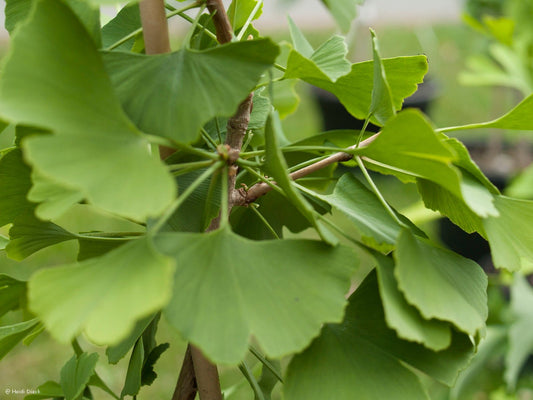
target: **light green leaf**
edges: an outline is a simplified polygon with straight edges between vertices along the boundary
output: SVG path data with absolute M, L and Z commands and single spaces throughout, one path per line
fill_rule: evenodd
M 172 138 L 180 142 L 194 142 L 198 137 L 200 128 L 215 116 L 231 116 L 257 83 L 262 75 L 274 62 L 279 51 L 277 46 L 268 39 L 237 42 L 202 51 L 183 49 L 175 53 L 153 56 L 116 52 L 104 53 L 104 60 L 124 109 L 139 128 L 147 132 Z
M 380 294 L 382 301 L 386 320 L 389 327 L 395 330 L 399 338 L 414 342 L 420 343 L 430 349 L 437 351 L 444 350 L 450 346 L 452 338 L 450 324 L 434 319 L 426 319 L 421 316 L 419 311 L 413 306 L 407 303 L 405 298 L 398 288 L 398 284 L 394 274 L 395 266 L 392 258 L 376 253 L 373 256 L 377 263 L 377 271 Z
M 48 381 L 41 385 L 37 387 L 38 393 L 25 396 L 23 400 L 37 400 L 55 398 L 61 398 L 65 396 L 59 383 L 52 381 Z
M 0 360 L 8 353 L 21 341 L 33 331 L 37 327 L 39 323 L 38 319 L 35 318 L 27 321 L 6 326 L 0 326 Z
M 60 378 L 60 384 L 66 400 L 75 400 L 79 399 L 94 372 L 95 367 L 98 360 L 98 354 L 94 353 L 90 354 L 86 353 L 82 353 L 78 358 L 75 354 L 61 369 Z
M 130 3 L 123 7 L 112 20 L 102 27 L 102 36 L 103 48 L 106 49 L 126 36 L 140 28 L 141 28 L 141 21 L 139 7 L 138 3 Z M 135 38 L 133 38 L 116 47 L 115 50 L 130 51 L 135 43 Z
M 128 368 L 125 380 L 124 386 L 121 392 L 121 398 L 127 395 L 133 396 L 137 395 L 140 389 L 141 385 L 141 374 L 145 355 L 144 354 L 144 347 L 142 338 L 137 340 L 129 361 Z
M 511 271 L 516 271 L 522 268 L 526 268 L 533 267 L 533 227 L 531 223 L 533 216 L 533 201 L 515 199 L 503 196 L 495 196 L 495 205 L 500 214 L 500 217 L 490 217 L 484 220 L 483 223 L 490 245 L 492 257 L 494 264 L 497 268 L 505 268 Z
M 533 351 L 533 313 L 531 309 L 531 305 L 533 301 L 533 291 L 527 280 L 520 274 L 515 274 L 513 284 L 511 288 L 511 308 L 514 319 L 510 327 L 508 337 L 509 343 L 509 347 L 505 357 L 505 380 L 510 390 L 515 390 L 519 374 L 525 363 Z
M 173 180 L 161 162 L 151 156 L 147 142 L 125 116 L 116 98 L 100 57 L 93 42 L 69 8 L 62 3 L 51 0 L 40 0 L 26 22 L 17 30 L 0 79 L 0 113 L 9 121 L 51 129 L 54 134 L 31 136 L 23 139 L 24 156 L 34 170 L 64 185 L 80 190 L 89 201 L 108 211 L 136 219 L 142 220 L 151 215 L 157 215 L 172 201 L 175 191 Z
M 32 184 L 30 177 L 30 169 L 24 162 L 22 158 L 22 153 L 20 149 L 14 149 L 5 153 L 0 159 L 0 194 L 0 227 L 12 222 L 20 215 L 30 212 L 35 206 L 26 199 L 27 194 Z
M 236 33 L 241 28 L 242 28 L 247 21 L 249 16 L 256 6 L 262 0 L 232 0 L 232 1 L 227 10 L 227 12 L 231 25 Z M 261 4 L 259 9 L 256 13 L 252 20 L 258 19 L 262 15 L 263 4 Z
M 84 196 L 83 192 L 78 189 L 62 184 L 38 173 L 33 173 L 31 177 L 33 185 L 27 195 L 28 200 L 32 202 L 39 203 L 36 207 L 34 212 L 37 217 L 43 220 L 51 220 L 59 217 L 74 205 L 83 200 Z
M 100 26 L 100 13 L 98 8 L 90 6 L 87 1 L 81 0 L 69 0 L 65 2 L 76 15 L 81 22 L 92 37 L 96 45 L 99 46 L 101 41 Z M 7 0 L 5 10 L 5 29 L 11 34 L 18 25 L 27 18 L 32 7 L 37 2 L 34 0 Z
M 275 108 L 278 112 L 282 120 L 294 112 L 295 112 L 298 107 L 300 102 L 300 98 L 296 92 L 295 87 L 298 82 L 296 79 L 289 79 L 273 82 L 272 87 L 274 96 L 273 100 L 273 104 Z
M 273 111 L 268 118 L 265 130 L 266 170 L 275 180 L 277 185 L 282 188 L 285 194 L 289 200 L 315 228 L 323 240 L 330 244 L 334 245 L 339 242 L 334 235 L 326 228 L 322 222 L 318 220 L 314 213 L 313 208 L 293 185 L 293 183 L 287 172 L 288 167 L 279 145 L 279 138 L 282 133 L 281 125 L 278 114 Z
M 9 311 L 14 310 L 20 307 L 24 304 L 26 295 L 26 282 L 18 280 L 9 276 L 4 274 L 0 274 L 0 318 Z
M 11 258 L 19 261 L 44 248 L 66 241 L 76 239 L 77 236 L 67 231 L 61 227 L 51 222 L 38 220 L 31 214 L 26 214 L 16 219 L 10 230 L 10 241 L 6 247 L 7 255 Z
M 516 178 L 511 181 L 510 185 L 505 188 L 505 194 L 509 196 L 514 197 L 526 199 L 533 199 L 533 164 L 520 173 Z
M 349 73 L 341 77 L 334 83 L 324 79 L 308 78 L 302 78 L 307 82 L 333 93 L 345 107 L 350 114 L 359 119 L 364 120 L 368 115 L 368 111 L 371 103 L 374 71 L 373 61 L 367 61 L 353 64 Z M 415 92 L 418 84 L 422 82 L 428 68 L 426 56 L 411 56 L 386 59 L 382 60 L 392 97 L 394 108 L 400 111 L 404 99 Z M 371 122 L 378 124 L 380 123 L 372 117 Z
M 394 248 L 397 238 L 400 233 L 402 228 L 390 215 L 385 209 L 375 194 L 350 173 L 345 173 L 337 182 L 333 193 L 329 195 L 321 195 L 311 191 L 307 193 L 324 201 L 340 212 L 353 223 L 362 236 L 362 241 L 366 244 L 379 251 L 388 252 Z M 398 217 L 407 224 L 411 223 L 406 218 L 398 214 Z
M 459 370 L 464 368 L 473 354 L 473 347 L 467 335 L 454 334 L 451 348 L 440 352 L 434 352 L 420 345 L 398 339 L 394 331 L 387 327 L 379 294 L 376 275 L 373 271 L 350 297 L 344 321 L 336 325 L 331 324 L 325 325 L 320 336 L 302 353 L 295 356 L 289 365 L 285 381 L 284 393 L 286 400 L 320 400 L 334 397 L 338 400 L 353 400 L 355 393 L 360 399 L 371 400 L 394 399 L 402 400 L 427 399 L 426 393 L 416 375 L 402 364 L 406 363 L 447 384 L 452 384 Z M 385 373 L 388 379 L 383 379 Z
M 390 118 L 394 116 L 396 111 L 393 104 L 391 90 L 388 83 L 384 67 L 379 50 L 378 40 L 374 30 L 371 29 L 373 54 L 373 64 L 374 68 L 373 75 L 373 85 L 371 102 L 370 107 L 368 112 L 369 116 L 373 116 L 383 126 Z
M 295 78 L 310 80 L 314 79 L 334 82 L 340 77 L 350 72 L 350 62 L 345 58 L 348 51 L 344 38 L 334 35 L 315 50 L 311 46 L 302 33 L 293 22 L 289 19 L 292 40 L 295 48 L 290 52 L 284 77 L 288 79 Z
M 242 360 L 246 352 L 251 333 L 269 357 L 277 358 L 303 349 L 319 331 L 324 322 L 336 322 L 341 320 L 345 303 L 344 295 L 348 289 L 351 274 L 357 263 L 356 255 L 342 245 L 334 248 L 317 241 L 299 240 L 249 241 L 225 229 L 204 234 L 166 233 L 157 238 L 157 246 L 165 253 L 175 257 L 178 267 L 175 277 L 173 297 L 165 311 L 166 316 L 172 325 L 178 329 L 183 337 L 200 347 L 207 357 L 218 363 L 235 364 Z
M 149 238 L 141 238 L 118 248 L 99 258 L 91 259 L 80 263 L 37 272 L 29 282 L 29 301 L 30 309 L 41 317 L 46 327 L 57 340 L 67 342 L 83 330 L 89 339 L 98 344 L 114 345 L 126 338 L 133 328 L 136 321 L 158 310 L 166 305 L 171 295 L 171 282 L 174 269 L 174 261 L 159 254 L 153 247 Z M 76 287 L 75 291 L 67 288 Z
M 110 364 L 114 364 L 118 363 L 127 353 L 135 344 L 139 338 L 154 318 L 153 314 L 141 320 L 137 321 L 133 329 L 128 336 L 122 341 L 116 345 L 107 348 L 106 353 Z
M 4 235 L 0 235 L 0 251 L 5 250 L 5 248 L 7 245 L 9 241 L 9 239 L 8 238 L 3 236 Z
M 424 318 L 429 319 L 433 318 L 451 322 L 460 330 L 473 336 L 485 327 L 485 322 L 488 315 L 486 290 L 487 286 L 487 277 L 478 264 L 451 251 L 436 247 L 428 241 L 414 236 L 409 231 L 404 230 L 398 240 L 395 256 L 396 262 L 395 275 L 397 279 L 399 288 L 403 293 L 407 301 L 418 309 Z
M 347 32 L 350 28 L 351 24 L 357 15 L 356 6 L 362 4 L 365 0 L 322 0 L 323 4 L 327 7 L 339 26 L 342 32 Z

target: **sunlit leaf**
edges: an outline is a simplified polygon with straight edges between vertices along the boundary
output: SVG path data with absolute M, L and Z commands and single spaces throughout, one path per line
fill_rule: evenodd
M 487 286 L 487 276 L 478 264 L 451 251 L 437 247 L 426 240 L 415 236 L 405 229 L 399 237 L 395 254 L 396 263 L 395 274 L 399 287 L 408 302 L 416 307 L 425 319 L 437 319 L 451 322 L 460 330 L 474 336 L 479 331 L 483 329 L 488 315 L 486 290 Z
M 380 294 L 382 301 L 386 320 L 389 327 L 395 330 L 399 338 L 419 343 L 432 350 L 438 351 L 446 349 L 451 343 L 452 336 L 450 324 L 434 319 L 426 319 L 421 316 L 419 311 L 413 306 L 408 303 L 403 295 L 398 288 L 398 284 L 394 274 L 395 267 L 393 259 L 377 253 L 373 255 L 377 263 L 377 271 Z
M 98 354 L 94 353 L 90 354 L 86 353 L 82 353 L 78 358 L 75 354 L 61 369 L 60 378 L 60 384 L 66 400 L 75 400 L 79 398 L 88 384 L 90 379 L 94 372 L 98 358 Z
M 315 50 L 311 46 L 305 37 L 290 18 L 289 21 L 294 48 L 295 49 L 290 52 L 284 77 L 289 79 L 294 78 L 309 80 L 313 79 L 334 82 L 340 77 L 350 72 L 350 64 L 346 58 L 347 48 L 344 38 L 334 35 Z
M 125 116 L 115 96 L 99 54 L 91 38 L 67 6 L 62 3 L 51 0 L 43 0 L 38 2 L 30 19 L 23 23 L 14 36 L 0 79 L 0 114 L 10 121 L 50 129 L 54 134 L 29 136 L 23 140 L 24 156 L 34 170 L 67 186 L 80 190 L 90 202 L 111 212 L 141 220 L 161 212 L 172 200 L 175 190 L 170 174 L 166 171 L 162 163 L 151 156 L 147 142 Z
M 495 196 L 495 205 L 500 214 L 499 217 L 490 217 L 484 220 L 483 223 L 490 245 L 492 258 L 495 266 L 498 268 L 504 268 L 512 271 L 516 271 L 520 269 L 533 266 L 533 226 L 530 222 L 533 217 L 533 201 L 522 200 L 501 196 Z
M 181 142 L 194 142 L 198 137 L 200 128 L 215 116 L 231 116 L 257 83 L 262 74 L 272 65 L 279 51 L 277 46 L 268 39 L 237 42 L 202 51 L 183 49 L 174 53 L 152 56 L 119 52 L 104 53 L 104 59 L 116 90 L 125 110 L 138 127 L 146 132 L 169 137 Z
M 207 357 L 218 363 L 238 363 L 244 356 L 251 333 L 268 356 L 275 358 L 303 349 L 318 332 L 325 321 L 341 321 L 345 304 L 344 296 L 349 286 L 349 278 L 357 262 L 355 254 L 341 245 L 334 248 L 317 241 L 293 240 L 251 241 L 238 236 L 225 229 L 204 234 L 166 233 L 157 238 L 157 247 L 165 253 L 175 257 L 178 266 L 175 277 L 173 297 L 165 311 L 166 317 L 180 332 L 183 337 L 200 347 Z
M 249 17 L 249 16 L 256 6 L 261 0 L 232 0 L 232 1 L 227 10 L 227 12 L 231 25 L 235 31 L 237 31 L 244 26 Z M 262 15 L 263 6 L 262 1 L 259 9 L 255 14 L 251 21 L 258 19 Z
M 414 400 L 428 398 L 417 376 L 402 363 L 406 363 L 435 378 L 451 386 L 459 370 L 466 366 L 473 353 L 473 346 L 467 336 L 454 333 L 450 348 L 440 352 L 434 352 L 418 344 L 401 340 L 396 335 L 386 324 L 378 288 L 376 275 L 373 271 L 350 297 L 344 321 L 340 324 L 331 324 L 325 325 L 320 336 L 302 353 L 295 356 L 290 363 L 285 380 L 284 392 L 286 400 L 320 400 L 331 397 L 333 392 L 337 400 L 352 400 L 357 392 L 357 398 L 363 398 L 367 400 L 396 399 Z
M 99 258 L 92 259 L 73 265 L 58 267 L 37 272 L 29 282 L 29 301 L 30 309 L 41 317 L 47 328 L 55 338 L 63 342 L 68 341 L 83 330 L 89 339 L 99 344 L 117 344 L 129 334 L 136 321 L 156 311 L 166 305 L 171 295 L 171 283 L 174 265 L 172 260 L 157 253 L 148 238 L 141 238 L 118 248 Z M 69 287 L 77 287 L 70 291 Z
M 106 49 L 141 27 L 141 23 L 139 6 L 136 2 L 132 4 L 129 4 L 122 8 L 113 19 L 103 26 L 102 31 L 102 40 L 103 48 Z M 127 51 L 131 50 L 134 44 L 135 38 L 132 38 L 116 47 L 115 50 L 120 50 Z

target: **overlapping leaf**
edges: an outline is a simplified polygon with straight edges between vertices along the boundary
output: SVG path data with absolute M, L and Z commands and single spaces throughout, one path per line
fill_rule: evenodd
M 486 288 L 487 284 L 487 278 L 481 267 L 474 262 L 455 253 L 435 246 L 425 239 L 418 238 L 405 229 L 399 237 L 395 254 L 396 264 L 395 273 L 399 287 L 408 302 L 416 307 L 425 319 L 436 319 L 451 322 L 460 330 L 473 336 L 484 328 L 488 313 Z
M 163 55 L 151 56 L 118 52 L 104 53 L 104 59 L 116 90 L 125 110 L 138 127 L 146 132 L 172 138 L 180 142 L 192 142 L 197 139 L 201 127 L 215 116 L 231 116 L 257 83 L 262 74 L 273 64 L 279 51 L 277 46 L 268 39 L 232 43 L 202 51 L 183 49 L 177 52 Z
M 323 4 L 328 8 L 332 15 L 343 32 L 347 32 L 350 28 L 352 22 L 355 18 L 357 14 L 356 6 L 362 4 L 364 0 L 322 0 Z
M 446 349 L 451 343 L 452 336 L 451 325 L 445 322 L 434 319 L 426 319 L 421 316 L 419 311 L 413 306 L 408 303 L 403 295 L 398 288 L 398 284 L 394 274 L 395 267 L 393 259 L 377 253 L 373 255 L 377 263 L 377 272 L 379 284 L 380 295 L 383 305 L 385 318 L 389 327 L 395 330 L 398 336 L 402 339 L 419 343 L 430 349 L 437 351 Z
M 492 257 L 494 264 L 497 268 L 504 268 L 514 272 L 522 268 L 528 268 L 533 266 L 533 227 L 531 223 L 533 216 L 533 201 L 522 200 L 501 196 L 495 196 L 495 205 L 500 214 L 499 217 L 490 217 L 484 220 L 483 224 L 490 244 Z
M 265 133 L 266 142 L 265 146 L 266 152 L 266 170 L 275 180 L 277 185 L 281 187 L 287 197 L 291 202 L 308 220 L 315 228 L 320 235 L 322 239 L 331 244 L 335 244 L 339 241 L 335 237 L 316 216 L 312 207 L 293 185 L 292 181 L 287 172 L 288 168 L 284 157 L 280 149 L 278 132 L 281 132 L 281 126 L 278 115 L 273 111 L 268 118 Z
M 141 27 L 140 13 L 138 4 L 135 3 L 129 4 L 122 8 L 113 19 L 106 24 L 102 29 L 102 40 L 103 48 L 106 49 Z M 114 48 L 117 50 L 127 51 L 131 49 L 136 38 L 132 38 L 116 47 Z
M 24 303 L 26 294 L 26 282 L 21 281 L 9 276 L 4 274 L 0 274 L 0 318 L 9 311 L 19 308 Z
M 8 353 L 21 341 L 26 337 L 31 334 L 38 325 L 40 321 L 36 318 L 30 320 L 10 325 L 0 327 L 0 360 Z
M 60 384 L 66 400 L 75 400 L 79 398 L 88 384 L 90 379 L 94 372 L 98 358 L 98 354 L 94 353 L 90 354 L 86 353 L 82 353 L 78 358 L 75 354 L 61 369 L 60 378 Z
M 330 398 L 333 392 L 337 400 L 352 400 L 356 392 L 358 397 L 368 400 L 395 399 L 402 400 L 427 399 L 427 395 L 416 375 L 402 364 L 405 363 L 449 385 L 453 383 L 459 370 L 464 368 L 473 354 L 473 345 L 466 335 L 454 333 L 451 346 L 447 350 L 435 352 L 415 343 L 400 340 L 386 324 L 378 288 L 376 275 L 373 271 L 350 298 L 344 321 L 337 325 L 329 324 L 324 327 L 320 336 L 302 353 L 293 358 L 287 372 L 284 391 L 286 400 L 310 400 Z
M 288 79 L 297 78 L 307 80 L 322 80 L 330 82 L 334 82 L 340 77 L 350 72 L 350 64 L 346 58 L 347 48 L 343 38 L 339 36 L 333 36 L 318 48 L 314 50 L 305 37 L 290 18 L 289 23 L 294 49 L 290 52 L 284 77 Z
M 10 121 L 50 129 L 54 134 L 27 137 L 23 141 L 25 157 L 35 171 L 69 187 L 79 189 L 89 201 L 111 212 L 141 220 L 161 212 L 173 198 L 175 190 L 171 177 L 160 162 L 150 155 L 147 142 L 125 116 L 116 98 L 100 57 L 91 38 L 67 6 L 62 3 L 51 0 L 39 0 L 28 20 L 18 29 L 0 79 L 0 114 Z M 69 151 L 57 151 L 68 147 Z
M 238 236 L 225 229 L 205 234 L 167 233 L 157 238 L 157 245 L 164 253 L 174 256 L 178 266 L 174 280 L 174 295 L 165 311 L 167 319 L 179 330 L 183 337 L 199 346 L 207 357 L 218 363 L 238 363 L 244 356 L 249 338 L 252 333 L 268 356 L 275 358 L 303 349 L 318 332 L 325 321 L 341 321 L 345 304 L 344 296 L 349 286 L 349 278 L 358 261 L 352 251 L 340 246 L 334 248 L 317 241 L 293 240 L 251 241 Z
M 232 1 L 227 10 L 228 17 L 231 25 L 235 31 L 237 31 L 244 26 L 250 15 L 254 9 L 258 4 L 261 0 L 232 0 Z M 251 20 L 256 20 L 261 16 L 263 7 L 263 3 L 261 2 L 259 9 L 255 14 Z
M 32 277 L 29 283 L 29 305 L 31 310 L 41 317 L 45 325 L 54 337 L 63 342 L 70 340 L 83 330 L 90 339 L 99 344 L 116 344 L 125 338 L 138 320 L 166 305 L 171 296 L 172 276 L 174 269 L 174 261 L 157 253 L 148 238 L 142 238 L 120 247 L 99 258 L 92 259 L 76 264 L 40 271 Z M 71 290 L 72 286 L 78 289 Z
M 32 184 L 30 177 L 31 170 L 24 162 L 22 158 L 22 153 L 20 149 L 14 149 L 5 153 L 0 160 L 0 226 L 13 222 L 18 216 L 23 214 L 32 210 L 35 206 L 26 199 L 27 194 Z

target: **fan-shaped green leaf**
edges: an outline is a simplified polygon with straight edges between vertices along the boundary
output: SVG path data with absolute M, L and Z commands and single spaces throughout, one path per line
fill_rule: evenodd
M 371 28 L 373 55 L 373 64 L 374 68 L 373 75 L 373 87 L 370 107 L 368 113 L 369 115 L 374 117 L 383 126 L 390 118 L 394 116 L 396 111 L 393 104 L 391 90 L 389 86 L 385 70 L 379 51 L 378 39 L 374 31 Z
M 131 349 L 142 334 L 154 318 L 154 315 L 150 315 L 142 320 L 137 321 L 134 328 L 130 333 L 127 338 L 122 341 L 116 345 L 110 347 L 106 350 L 106 354 L 108 357 L 109 363 L 114 364 L 118 363 L 127 353 Z
M 530 221 L 533 216 L 533 201 L 522 200 L 501 196 L 495 196 L 495 205 L 500 214 L 499 217 L 490 217 L 484 220 L 483 223 L 490 245 L 492 257 L 494 264 L 497 268 L 505 268 L 511 271 L 516 271 L 521 268 L 529 268 L 533 266 L 533 226 Z
M 151 156 L 147 142 L 125 116 L 116 98 L 100 57 L 91 38 L 67 6 L 62 3 L 51 0 L 39 0 L 28 20 L 17 30 L 0 79 L 0 113 L 10 121 L 50 129 L 54 134 L 31 136 L 23 139 L 24 155 L 34 170 L 67 186 L 80 190 L 89 201 L 111 212 L 141 220 L 161 212 L 173 199 L 175 190 L 171 177 L 160 161 Z
M 166 254 L 174 256 L 178 265 L 175 277 L 173 298 L 165 311 L 167 319 L 179 330 L 183 337 L 199 346 L 206 355 L 215 362 L 236 364 L 243 359 L 251 333 L 269 356 L 275 358 L 303 349 L 318 332 L 325 321 L 341 321 L 345 302 L 344 296 L 349 286 L 349 278 L 357 262 L 355 255 L 345 247 L 339 246 L 334 248 L 317 241 L 293 240 L 251 241 L 238 236 L 226 229 L 204 234 L 166 233 L 157 238 L 157 246 Z
M 305 81 L 328 91 L 335 95 L 345 107 L 349 113 L 359 119 L 365 119 L 368 115 L 368 111 L 371 103 L 374 71 L 373 61 L 367 61 L 353 64 L 349 73 L 339 78 L 333 83 L 327 80 L 312 78 L 304 78 Z M 422 82 L 428 67 L 426 56 L 411 56 L 386 59 L 382 60 L 392 97 L 394 108 L 400 111 L 404 99 L 415 92 L 418 84 Z M 372 122 L 379 124 L 376 119 L 371 119 Z
M 338 325 L 329 324 L 324 327 L 320 336 L 302 353 L 295 356 L 289 365 L 285 382 L 284 393 L 287 400 L 319 400 L 330 398 L 333 392 L 336 400 L 351 400 L 358 398 L 369 400 L 394 399 L 402 400 L 427 399 L 427 395 L 416 375 L 402 364 L 406 363 L 435 378 L 451 386 L 460 369 L 464 368 L 473 354 L 473 345 L 467 336 L 454 333 L 451 346 L 447 350 L 435 352 L 415 343 L 400 340 L 386 324 L 378 288 L 376 273 L 372 272 L 350 298 L 344 321 Z
M 78 358 L 75 354 L 61 369 L 60 378 L 60 384 L 66 400 L 74 400 L 79 399 L 94 372 L 98 358 L 98 354 L 94 353 L 90 354 L 86 353 L 82 353 Z
M 102 27 L 102 36 L 103 48 L 106 49 L 121 40 L 128 35 L 140 28 L 141 28 L 141 21 L 139 7 L 138 3 L 132 3 L 123 7 L 112 20 Z M 120 50 L 127 51 L 131 50 L 136 38 L 133 38 L 115 47 L 115 50 Z
M 407 303 L 405 298 L 398 288 L 398 284 L 394 274 L 395 266 L 392 258 L 375 253 L 374 258 L 377 263 L 377 272 L 379 284 L 380 296 L 382 300 L 386 320 L 388 326 L 396 331 L 399 338 L 419 343 L 430 349 L 437 351 L 444 350 L 450 346 L 452 337 L 450 324 L 439 320 L 423 318 L 415 307 Z
M 76 264 L 40 271 L 33 276 L 29 283 L 29 301 L 30 309 L 42 318 L 45 325 L 54 337 L 63 342 L 67 342 L 83 330 L 89 339 L 100 344 L 116 344 L 125 338 L 131 330 L 137 320 L 160 309 L 166 305 L 171 295 L 171 284 L 174 267 L 174 261 L 157 253 L 148 238 L 142 238 L 129 243 L 114 250 L 99 258 L 92 259 Z M 72 286 L 78 289 L 71 290 Z
M 244 26 L 249 17 L 251 13 L 260 1 L 261 0 L 232 0 L 232 1 L 227 10 L 227 12 L 231 25 L 235 31 L 237 31 Z M 252 20 L 259 18 L 261 16 L 263 7 L 262 1 L 259 9 L 254 16 Z
M 460 330 L 473 336 L 485 327 L 485 323 L 488 314 L 486 289 L 487 285 L 487 277 L 481 268 L 473 261 L 465 258 L 453 252 L 435 246 L 425 239 L 417 238 L 405 229 L 399 237 L 395 254 L 396 264 L 395 273 L 399 288 L 403 293 L 407 301 L 418 309 L 424 318 L 429 319 L 433 318 L 451 322 Z
M 104 60 L 124 109 L 139 128 L 147 132 L 172 138 L 180 142 L 194 142 L 198 137 L 200 128 L 215 116 L 231 116 L 257 83 L 262 75 L 274 62 L 279 51 L 277 46 L 268 39 L 237 42 L 202 51 L 183 49 L 175 53 L 153 56 L 116 52 L 104 53 Z
M 332 37 L 315 50 L 311 46 L 304 36 L 291 19 L 289 21 L 294 48 L 295 49 L 290 52 L 284 77 L 288 79 L 295 78 L 310 80 L 314 79 L 334 82 L 340 77 L 350 72 L 350 62 L 346 59 L 347 47 L 344 38 L 336 35 Z

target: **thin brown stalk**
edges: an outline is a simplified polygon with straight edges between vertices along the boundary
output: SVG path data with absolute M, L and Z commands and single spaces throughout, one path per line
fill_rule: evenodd
M 353 154 L 342 152 L 338 152 L 322 160 L 293 172 L 289 175 L 293 181 L 320 170 L 332 164 L 340 162 L 345 162 L 351 160 L 354 156 Z M 233 201 L 234 205 L 248 205 L 272 190 L 273 187 L 263 182 L 259 182 L 246 191 L 241 190 L 234 195 Z M 377 138 L 378 134 L 376 134 L 359 143 L 359 147 L 368 145 Z M 355 145 L 348 148 L 348 150 L 354 150 L 357 146 Z
M 164 0 L 143 0 L 139 3 L 146 54 L 158 54 L 171 52 L 170 46 L 168 26 L 166 17 Z
M 221 0 L 207 0 L 206 3 L 208 10 L 213 16 L 213 22 L 215 26 L 217 39 L 220 44 L 228 43 L 232 40 L 233 36 L 233 30 L 223 4 Z
M 184 358 L 177 383 L 175 389 L 172 400 L 194 400 L 196 396 L 197 392 L 196 379 L 194 371 L 193 361 L 191 353 L 191 347 L 192 346 L 188 345 Z

